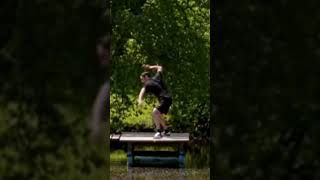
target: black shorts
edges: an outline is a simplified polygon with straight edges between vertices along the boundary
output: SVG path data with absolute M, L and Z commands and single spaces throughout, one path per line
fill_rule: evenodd
M 164 98 L 166 97 L 161 97 L 159 98 L 160 104 L 157 108 L 160 112 L 162 114 L 167 114 L 172 103 L 172 98 L 166 98 L 168 97 Z

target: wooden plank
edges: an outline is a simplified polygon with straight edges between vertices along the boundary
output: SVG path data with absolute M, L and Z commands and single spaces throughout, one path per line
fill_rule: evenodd
M 120 134 L 111 134 L 110 136 L 110 140 L 115 141 L 119 141 L 121 136 Z
M 155 133 L 151 132 L 123 132 L 120 138 L 120 142 L 132 142 L 139 143 L 149 142 L 168 143 L 187 142 L 189 141 L 189 133 L 171 133 L 171 135 L 169 136 L 163 136 L 162 138 L 158 139 L 154 139 L 153 137 Z
M 179 152 L 175 151 L 133 151 L 133 155 L 136 156 L 150 156 L 165 157 L 177 157 L 179 156 Z
M 134 159 L 134 163 L 131 165 L 134 167 L 149 167 L 147 166 L 156 167 L 160 166 L 167 167 L 178 167 L 179 165 L 179 161 L 177 157 L 167 157 L 147 156 L 135 156 Z

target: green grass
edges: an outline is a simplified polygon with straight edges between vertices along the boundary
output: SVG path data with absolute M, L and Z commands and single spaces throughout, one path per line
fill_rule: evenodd
M 185 158 L 185 164 L 186 168 L 202 168 L 209 167 L 209 161 L 210 157 L 209 148 L 207 147 L 201 147 L 201 149 L 200 153 L 188 152 L 186 153 Z
M 126 153 L 122 150 L 118 150 L 110 152 L 110 160 L 111 164 L 126 164 L 127 160 L 127 158 Z

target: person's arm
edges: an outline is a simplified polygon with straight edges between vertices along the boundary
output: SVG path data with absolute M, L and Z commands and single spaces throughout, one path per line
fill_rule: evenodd
M 103 138 L 105 134 L 102 133 L 104 128 L 104 126 L 103 128 L 105 122 L 108 122 L 110 105 L 110 95 L 109 97 L 110 85 L 109 80 L 107 80 L 100 88 L 95 100 L 94 105 L 93 103 L 92 114 L 89 123 L 92 138 L 96 141 L 97 140 L 103 136 Z
M 162 72 L 162 68 L 163 70 L 162 66 L 158 65 L 143 65 L 143 68 L 146 70 L 156 70 L 158 72 Z
M 145 92 L 145 87 L 143 87 L 140 92 L 139 94 L 138 101 L 139 105 L 141 105 L 143 101 L 143 99 Z

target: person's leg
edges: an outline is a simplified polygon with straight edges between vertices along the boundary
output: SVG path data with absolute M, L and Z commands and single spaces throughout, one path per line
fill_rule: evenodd
M 160 131 L 158 128 L 158 132 L 162 132 L 162 128 L 165 132 L 166 133 L 168 133 L 168 129 L 167 131 L 168 128 L 166 124 L 164 117 L 163 119 L 163 114 L 156 108 L 154 108 L 154 112 L 155 112 L 154 118 L 155 118 L 157 122 L 159 122 Z
M 160 105 L 156 108 L 159 112 L 159 116 L 158 116 L 160 124 L 163 128 L 163 129 L 167 129 L 167 128 L 164 117 L 162 116 L 166 114 L 167 114 L 168 111 L 171 104 L 171 99 L 164 98 L 160 98 Z
M 157 108 L 154 108 L 152 113 L 152 117 L 154 122 L 156 126 L 157 131 L 154 137 L 156 138 L 160 138 L 161 136 L 161 127 L 160 118 L 159 120 L 160 113 Z
M 172 103 L 172 99 L 170 98 L 163 98 L 162 101 L 161 105 L 159 106 L 159 110 L 161 113 L 160 121 L 162 126 L 163 126 L 164 131 L 164 135 L 169 136 L 170 136 L 170 133 L 166 124 L 166 122 L 162 115 L 166 115 L 167 114 Z
M 159 117 L 159 121 L 162 128 L 165 130 L 167 129 L 166 123 L 164 118 L 162 117 L 164 116 L 160 113 Z
M 152 112 L 152 117 L 154 122 L 156 126 L 156 129 L 161 129 L 161 124 L 159 118 L 160 113 L 155 107 Z
M 163 128 L 164 132 L 165 137 L 166 136 L 170 136 L 170 131 L 169 133 L 168 126 L 166 124 L 165 120 L 162 115 L 161 120 L 161 124 Z

